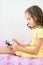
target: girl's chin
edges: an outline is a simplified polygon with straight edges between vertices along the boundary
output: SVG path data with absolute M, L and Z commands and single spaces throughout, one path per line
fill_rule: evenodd
M 31 29 L 33 29 L 35 27 L 29 26 L 27 26 Z
M 34 27 L 28 26 L 29 28 L 33 28 Z

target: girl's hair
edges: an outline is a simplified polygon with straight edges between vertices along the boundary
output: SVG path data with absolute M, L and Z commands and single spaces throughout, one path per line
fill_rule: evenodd
M 32 6 L 27 9 L 26 8 L 25 14 L 26 12 L 31 15 L 31 16 L 35 21 L 35 17 L 36 19 L 35 23 L 38 25 L 43 27 L 43 12 L 40 7 L 37 6 L 37 5 L 33 5 L 35 6 Z

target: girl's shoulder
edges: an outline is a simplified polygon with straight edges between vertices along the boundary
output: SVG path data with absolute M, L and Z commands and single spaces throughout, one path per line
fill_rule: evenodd
M 43 27 L 38 28 L 36 30 L 37 34 L 37 38 L 43 38 Z
M 40 27 L 36 28 L 36 31 L 40 31 L 38 32 L 43 31 L 43 27 Z
M 32 33 L 38 35 L 42 35 L 43 33 L 43 27 L 38 27 L 34 29 L 32 29 Z

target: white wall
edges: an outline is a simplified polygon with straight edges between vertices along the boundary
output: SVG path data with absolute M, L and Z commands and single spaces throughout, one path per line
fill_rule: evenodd
M 0 40 L 7 40 L 5 39 L 10 40 L 13 38 L 15 38 L 19 40 L 28 40 L 29 39 L 30 41 L 31 37 L 31 33 L 30 29 L 27 28 L 25 19 L 24 14 L 24 12 L 29 6 L 34 5 L 39 5 L 42 9 L 43 7 L 42 8 L 43 4 L 43 0 L 0 0 Z

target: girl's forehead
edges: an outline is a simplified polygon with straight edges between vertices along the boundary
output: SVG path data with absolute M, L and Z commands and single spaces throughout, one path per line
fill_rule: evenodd
M 31 17 L 31 14 L 27 12 L 25 13 L 25 17 Z

